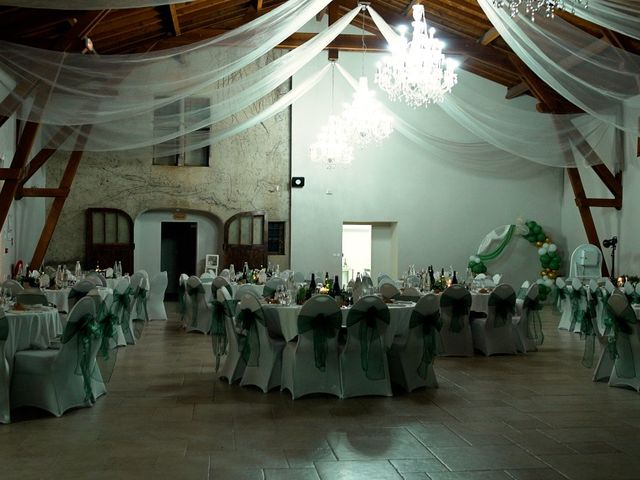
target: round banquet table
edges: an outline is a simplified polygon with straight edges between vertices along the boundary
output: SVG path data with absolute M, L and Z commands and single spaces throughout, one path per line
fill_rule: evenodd
M 287 341 L 293 340 L 298 334 L 297 318 L 302 307 L 298 305 L 293 305 L 289 306 L 274 304 L 267 304 L 262 306 L 268 328 L 273 334 L 282 336 Z M 385 346 L 390 347 L 393 342 L 395 337 L 402 336 L 408 332 L 411 315 L 415 306 L 415 302 L 407 302 L 396 304 L 388 304 L 390 315 L 390 323 L 385 333 L 384 338 Z M 342 326 L 346 327 L 347 318 L 350 308 L 341 308 L 342 318 Z
M 64 288 L 62 289 L 48 289 L 44 290 L 45 295 L 49 303 L 56 305 L 58 311 L 68 313 L 69 311 L 69 305 L 68 296 L 71 289 L 69 288 Z M 109 287 L 96 286 L 95 289 L 103 302 L 108 295 L 113 293 L 113 289 Z
M 2 395 L 9 399 L 11 371 L 13 366 L 13 360 L 16 352 L 29 349 L 47 349 L 52 341 L 63 333 L 63 327 L 57 309 L 53 307 L 41 306 L 22 311 L 9 310 L 5 312 L 8 323 L 8 336 L 4 346 L 3 356 L 8 365 L 8 381 L 6 385 L 0 385 L 3 390 Z M 0 407 L 0 422 L 7 424 L 10 420 L 10 405 L 2 403 Z

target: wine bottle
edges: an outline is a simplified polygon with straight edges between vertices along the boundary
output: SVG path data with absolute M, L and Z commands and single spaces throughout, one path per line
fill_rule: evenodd
M 452 286 L 453 285 L 458 284 L 457 273 L 454 269 L 453 274 L 451 281 Z
M 334 296 L 334 298 L 341 296 L 341 288 L 340 290 L 338 275 L 335 275 L 334 278 L 332 288 L 332 296 Z
M 433 267 L 431 264 L 429 267 L 428 276 L 429 274 L 429 279 L 430 289 L 433 289 L 435 285 L 435 279 Z
M 314 294 L 317 287 L 315 277 L 315 273 L 312 273 L 311 276 L 310 286 L 310 291 Z

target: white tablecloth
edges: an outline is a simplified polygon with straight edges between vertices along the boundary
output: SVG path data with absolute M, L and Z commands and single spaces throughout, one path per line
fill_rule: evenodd
M 16 352 L 29 349 L 46 349 L 52 340 L 63 333 L 63 329 L 58 312 L 55 307 L 40 307 L 36 309 L 25 311 L 16 311 L 10 310 L 5 313 L 8 321 L 9 331 L 7 340 L 4 346 L 4 356 L 9 366 L 9 379 L 13 365 L 13 360 Z M 10 405 L 0 405 L 0 422 L 7 424 L 10 420 Z M 6 385 L 0 385 L 8 394 L 10 390 L 10 382 Z
M 472 303 L 470 309 L 471 311 L 481 313 L 488 314 L 489 307 L 488 303 L 489 301 L 490 293 L 476 293 L 472 292 Z
M 268 328 L 276 334 L 281 334 L 286 341 L 292 341 L 298 334 L 297 317 L 302 307 L 297 305 L 288 306 L 267 304 L 263 306 Z M 393 343 L 394 337 L 403 335 L 407 332 L 415 303 L 397 305 L 388 305 L 390 314 L 390 323 L 385 334 L 385 344 L 388 348 Z M 349 308 L 341 308 L 342 318 L 342 326 L 346 327 L 347 316 L 350 310 Z
M 208 303 L 212 302 L 213 299 L 211 290 L 212 282 L 203 283 L 203 287 L 205 292 L 205 298 Z M 264 285 L 250 284 L 254 292 L 261 298 L 263 294 Z M 234 298 L 237 291 L 240 286 L 236 283 L 232 283 L 231 286 L 232 295 Z
M 44 290 L 46 296 L 49 303 L 56 305 L 59 312 L 69 312 L 69 307 L 68 296 L 71 289 L 69 288 L 65 288 L 63 289 L 52 290 L 48 289 Z M 101 299 L 104 300 L 108 295 L 113 293 L 113 289 L 108 287 L 95 287 Z

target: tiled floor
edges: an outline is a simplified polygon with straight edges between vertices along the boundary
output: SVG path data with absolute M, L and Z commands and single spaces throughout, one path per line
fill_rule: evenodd
M 174 313 L 168 322 L 151 322 L 139 344 L 121 350 L 107 394 L 91 409 L 72 410 L 59 419 L 30 409 L 14 410 L 14 423 L 0 427 L 0 475 L 1 479 L 59 478 L 260 479 L 277 480 L 337 479 L 530 480 L 559 479 L 640 479 L 640 396 L 636 392 L 591 382 L 591 372 L 580 365 L 583 344 L 578 335 L 556 331 L 558 317 L 549 309 L 544 312 L 546 339 L 541 351 L 530 355 L 464 358 L 438 358 L 435 365 L 441 388 L 382 398 L 338 399 L 320 396 L 292 401 L 287 393 L 259 391 L 225 384 L 215 378 L 210 337 L 181 331 Z

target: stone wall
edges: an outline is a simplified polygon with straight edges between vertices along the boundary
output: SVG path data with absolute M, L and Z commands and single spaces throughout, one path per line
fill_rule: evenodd
M 290 109 L 286 110 L 239 134 L 211 146 L 209 167 L 152 166 L 152 148 L 128 152 L 86 153 L 83 157 L 72 188 L 46 255 L 46 263 L 68 263 L 85 257 L 85 209 L 92 207 L 109 207 L 124 210 L 134 219 L 144 211 L 158 209 L 182 209 L 208 212 L 216 216 L 223 222 L 236 213 L 244 211 L 265 210 L 270 221 L 289 221 L 290 211 Z M 257 110 L 274 102 L 289 90 L 290 84 L 286 83 L 255 104 L 213 129 L 221 129 L 244 120 Z M 68 154 L 58 152 L 47 164 L 47 186 L 56 188 L 65 168 Z M 281 266 L 288 264 L 288 244 L 287 240 L 287 256 L 274 258 Z M 284 54 L 283 50 L 270 53 L 271 58 Z M 243 75 L 254 69 L 253 65 L 244 70 Z

